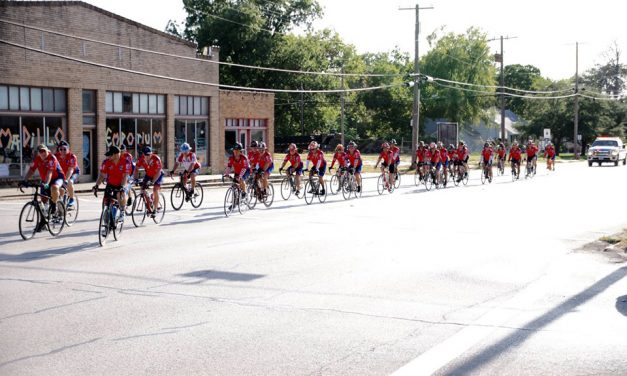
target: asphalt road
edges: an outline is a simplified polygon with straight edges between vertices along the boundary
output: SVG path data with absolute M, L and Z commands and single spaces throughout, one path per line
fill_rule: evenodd
M 302 200 L 276 198 L 274 206 L 224 218 L 222 204 L 224 189 L 207 190 L 202 208 L 167 212 L 163 224 L 127 229 L 120 240 L 99 248 L 97 236 L 98 199 L 82 195 L 79 222 L 54 239 L 44 232 L 27 242 L 20 239 L 16 222 L 24 200 L 0 201 L 0 375 L 208 375 L 384 375 L 388 374 L 627 375 L 627 267 L 602 256 L 577 249 L 586 243 L 627 226 L 626 167 L 589 168 L 582 163 L 560 164 L 554 174 L 541 170 L 533 180 L 513 182 L 508 175 L 482 186 L 475 172 L 468 186 L 427 192 L 413 186 L 413 176 L 404 176 L 403 186 L 392 194 L 377 195 L 373 179 L 367 181 L 363 198 L 349 201 L 330 196 L 326 203 L 307 206 Z

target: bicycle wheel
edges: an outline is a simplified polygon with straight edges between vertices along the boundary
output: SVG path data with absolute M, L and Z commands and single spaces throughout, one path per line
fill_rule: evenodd
M 124 224 L 124 219 L 120 216 L 119 209 L 118 207 L 118 212 L 116 216 L 111 216 L 111 220 L 114 225 L 112 229 L 113 235 L 115 240 L 118 241 L 121 236 L 121 234 L 123 230 Z
M 244 197 L 242 197 L 242 192 L 238 189 L 234 191 L 235 199 L 236 204 L 238 208 L 238 212 L 241 214 L 245 214 L 249 209 L 249 203 L 250 197 L 251 196 L 247 195 Z M 239 195 L 239 197 L 236 196 Z
M 330 190 L 333 195 L 339 194 L 340 190 L 344 191 L 341 182 L 342 179 L 338 178 L 337 174 L 333 174 L 331 177 L 329 187 Z
M 395 180 L 394 188 L 397 189 L 400 187 L 401 179 L 401 174 L 397 172 L 396 171 Z
M 348 178 L 348 182 L 346 184 L 342 184 L 341 188 L 343 197 L 346 200 L 350 199 L 351 194 L 353 189 L 354 176 L 352 176 Z
M 274 199 L 274 188 L 272 183 L 270 183 L 269 182 L 268 187 L 266 190 L 266 196 L 264 201 L 264 205 L 269 208 L 272 204 Z
M 56 236 L 60 234 L 63 229 L 65 225 L 65 207 L 60 200 L 57 204 L 57 209 L 55 213 L 49 215 L 48 226 L 49 231 L 52 236 Z
M 416 187 L 420 186 L 421 182 L 420 175 L 418 171 L 416 171 L 416 173 L 414 175 L 414 183 Z
M 382 195 L 385 190 L 384 178 L 383 174 L 381 174 L 378 179 L 377 182 L 377 191 L 379 195 Z
M 27 202 L 23 207 L 20 213 L 19 222 L 19 230 L 21 237 L 25 240 L 29 240 L 34 236 L 37 231 L 39 224 L 41 220 L 40 213 L 33 202 Z
M 198 208 L 202 204 L 204 196 L 204 192 L 203 188 L 201 184 L 197 182 L 196 184 L 190 200 L 191 204 L 194 208 Z
M 249 208 L 250 209 L 254 209 L 258 201 L 257 194 L 255 187 L 253 185 L 249 185 L 248 187 L 247 185 L 247 196 L 248 200 L 247 204 Z
M 469 179 L 469 175 L 467 171 L 464 171 L 463 177 L 462 178 L 462 182 L 464 186 L 468 184 Z
M 126 215 L 130 216 L 132 215 L 137 198 L 137 195 L 134 189 L 131 188 L 128 192 L 127 205 L 126 203 L 125 212 Z
M 227 217 L 232 213 L 234 209 L 236 204 L 235 197 L 235 191 L 237 190 L 231 187 L 226 191 L 225 195 L 224 204 L 224 212 Z
M 315 183 L 311 184 L 313 183 L 311 181 L 307 181 L 305 184 L 303 195 L 304 195 L 305 202 L 309 205 L 313 202 L 314 195 L 314 190 L 317 188 Z
M 327 197 L 327 189 L 325 189 L 325 184 L 320 185 L 319 183 L 318 185 L 318 192 L 317 196 L 320 203 L 324 203 L 326 201 Z M 324 194 L 321 193 L 321 191 L 324 191 Z
M 173 187 L 171 191 L 171 200 L 172 208 L 177 211 L 181 208 L 184 202 L 186 195 L 184 188 L 180 183 L 176 183 Z
M 429 191 L 432 189 L 433 185 L 433 180 L 432 173 L 428 171 L 424 178 L 425 189 L 428 191 Z
M 66 212 L 65 217 L 65 225 L 69 227 L 71 227 L 76 221 L 78 216 L 79 208 L 79 200 L 77 196 L 76 197 L 75 195 L 73 204 L 70 207 L 67 203 L 65 199 L 64 198 L 65 212 Z
M 102 210 L 99 222 L 98 234 L 99 242 L 100 246 L 104 246 L 110 230 L 109 223 L 110 225 L 110 209 L 107 205 Z
M 159 201 L 158 206 L 154 214 L 153 220 L 156 224 L 160 224 L 163 220 L 166 210 L 166 203 L 164 194 L 161 191 L 159 194 Z
M 146 216 L 146 206 L 144 196 L 140 194 L 137 198 L 133 205 L 133 209 L 131 215 L 134 226 L 138 227 L 142 226 L 145 220 Z
M 485 168 L 482 168 L 481 173 L 481 183 L 484 184 L 485 184 L 486 180 L 487 180 L 486 177 L 486 172 Z
M 280 187 L 281 197 L 282 195 L 283 200 L 288 200 L 290 197 L 292 193 L 292 187 L 290 183 L 290 179 L 289 177 L 285 177 L 282 181 Z
M 459 186 L 459 185 L 461 182 L 461 180 L 458 175 L 458 172 L 455 172 L 455 170 L 453 170 L 454 172 L 452 176 L 451 174 L 451 178 L 453 181 L 455 186 Z

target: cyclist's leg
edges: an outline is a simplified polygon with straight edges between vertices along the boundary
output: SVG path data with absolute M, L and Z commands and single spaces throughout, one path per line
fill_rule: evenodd
M 57 180 L 52 180 L 50 183 L 50 191 L 51 203 L 55 206 L 57 202 L 60 194 L 61 187 L 63 186 L 64 180 L 62 179 L 55 179 Z
M 153 201 L 155 212 L 159 205 L 159 194 L 160 188 L 163 178 L 163 173 L 161 173 L 160 177 L 154 182 L 153 189 Z
M 361 189 L 362 181 L 361 170 L 362 172 L 362 164 L 359 164 L 355 169 L 355 176 L 358 189 L 359 190 Z
M 326 172 L 326 163 L 324 164 L 322 164 L 319 170 L 318 174 L 320 184 L 321 186 L 321 190 L 320 192 L 323 196 L 325 193 L 325 187 L 324 176 Z

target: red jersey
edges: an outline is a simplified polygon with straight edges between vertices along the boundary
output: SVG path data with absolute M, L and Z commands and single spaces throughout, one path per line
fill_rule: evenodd
M 526 152 L 528 158 L 532 158 L 535 157 L 536 153 L 538 152 L 538 148 L 534 145 L 532 145 L 527 147 Z
M 253 168 L 255 168 L 259 161 L 259 152 L 255 151 L 249 151 L 247 155 L 247 159 L 250 167 Z
M 358 149 L 353 152 L 349 152 L 346 156 L 348 160 L 350 166 L 357 167 L 362 164 L 361 155 Z
M 521 160 L 521 149 L 517 147 L 512 147 L 514 148 L 510 149 L 510 155 L 509 159 L 511 160 L 512 159 L 519 161 Z
M 59 179 L 65 179 L 63 172 L 59 163 L 56 157 L 51 153 L 49 153 L 48 156 L 43 159 L 38 155 L 34 159 L 30 166 L 29 172 L 31 173 L 38 169 L 38 171 L 41 179 L 44 180 L 46 177 L 48 172 L 52 171 L 51 181 Z
M 197 159 L 196 155 L 192 152 L 187 152 L 189 153 L 180 153 L 178 157 L 177 158 L 177 162 L 187 171 L 189 171 L 197 169 L 201 167 L 200 164 Z
M 394 161 L 399 160 L 400 158 L 400 147 L 399 149 L 396 145 L 392 145 L 390 148 L 390 150 L 392 153 L 392 157 Z
M 497 148 L 497 153 L 499 157 L 499 158 L 504 159 L 506 156 L 506 150 L 503 148 L 499 148 L 498 150 Z
M 344 152 L 336 152 L 333 156 L 332 165 L 331 163 L 331 167 L 332 169 L 337 159 L 339 167 L 345 167 L 346 165 L 346 153 Z
M 494 153 L 494 150 L 490 147 L 486 148 L 484 148 L 481 153 L 484 162 L 485 161 L 489 161 L 492 157 Z
M 162 164 L 160 158 L 155 154 L 151 154 L 147 163 L 143 157 L 138 161 L 136 168 L 145 168 L 146 176 L 151 179 L 154 179 L 159 171 L 162 169 Z
M 450 157 L 450 159 L 454 161 L 458 160 L 458 154 L 456 149 L 452 148 L 453 149 L 449 149 L 448 153 Z
M 307 160 L 312 162 L 314 166 L 318 169 L 324 164 L 326 164 L 326 163 L 323 152 L 320 150 L 316 150 L 314 151 L 309 153 L 307 159 Z
M 448 153 L 449 152 L 445 149 L 443 148 L 439 150 L 440 155 L 442 163 L 443 162 L 447 162 L 449 158 Z
M 468 155 L 468 150 L 466 146 L 465 145 L 460 147 L 457 150 L 457 156 L 460 161 L 464 161 Z
M 434 151 L 429 151 L 429 156 L 431 163 L 435 164 L 441 161 L 441 156 L 439 151 L 437 150 L 432 150 Z
M 419 162 L 424 162 L 428 150 L 419 148 L 416 151 L 416 155 Z
M 381 151 L 379 158 L 381 158 L 386 165 L 388 165 L 393 162 L 394 162 L 393 155 L 392 151 L 390 150 L 386 151 Z
M 259 166 L 260 168 L 264 169 L 268 168 L 273 164 L 273 160 L 271 154 L 267 151 L 266 150 L 263 154 L 259 154 L 258 160 Z
M 127 160 L 120 158 L 116 164 L 112 160 L 108 159 L 103 162 L 101 166 L 100 172 L 106 176 L 106 183 L 113 186 L 121 187 L 124 179 L 124 175 L 131 174 L 132 166 Z
M 550 145 L 545 148 L 545 156 L 552 157 L 556 156 L 555 155 L 555 148 L 551 145 Z
M 284 158 L 284 162 L 289 162 L 291 167 L 296 168 L 302 163 L 301 157 L 300 156 L 297 152 L 293 154 L 288 153 Z
M 69 171 L 70 167 L 74 169 L 73 173 L 77 173 L 78 169 L 77 158 L 75 154 L 68 152 L 64 159 L 61 153 L 56 153 L 55 156 L 57 159 L 66 178 L 70 178 Z
M 127 151 L 122 151 L 121 155 L 121 159 L 123 159 L 125 160 L 132 165 L 134 165 L 134 162 L 132 154 L 131 154 Z
M 242 154 L 240 154 L 240 158 L 236 160 L 234 156 L 229 157 L 228 167 L 232 169 L 235 175 L 243 176 L 248 170 L 250 165 L 248 159 Z

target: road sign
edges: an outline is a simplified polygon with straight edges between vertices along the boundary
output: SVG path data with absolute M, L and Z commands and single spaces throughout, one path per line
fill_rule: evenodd
M 544 138 L 547 139 L 551 139 L 551 130 L 549 129 L 544 129 Z
M 580 134 L 577 135 L 577 140 L 580 141 L 582 140 L 582 135 Z

